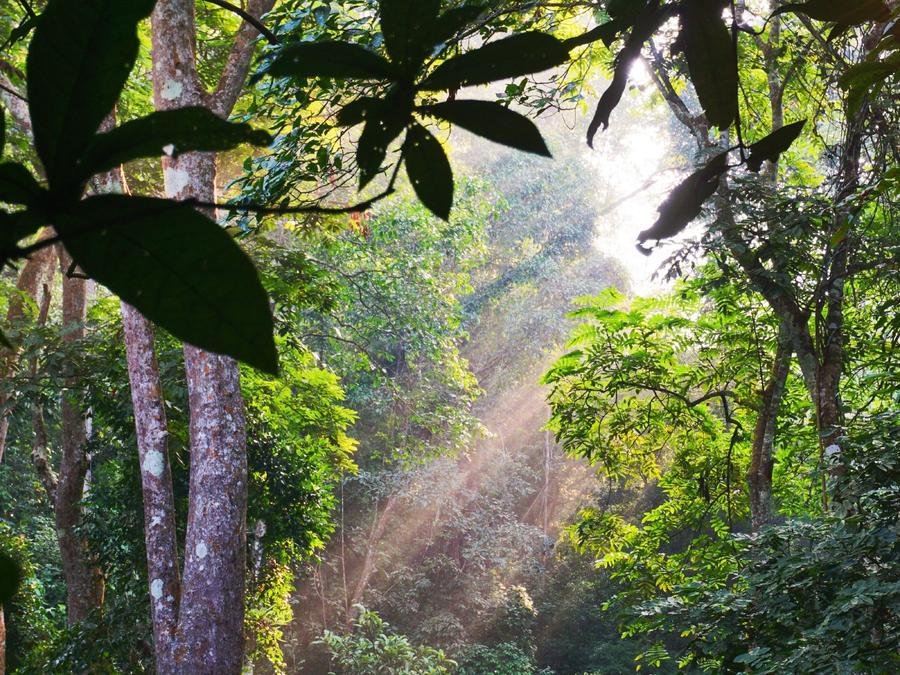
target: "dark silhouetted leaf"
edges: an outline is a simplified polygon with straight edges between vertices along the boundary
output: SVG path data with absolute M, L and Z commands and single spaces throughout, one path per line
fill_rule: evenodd
M 415 123 L 409 127 L 404 145 L 404 155 L 407 174 L 418 197 L 427 208 L 440 218 L 448 221 L 453 199 L 453 180 L 452 171 L 443 148 L 437 139 L 421 125 Z
M 132 68 L 138 52 L 137 23 L 151 13 L 155 0 L 50 0 L 39 19 L 29 49 L 27 60 L 27 93 L 36 149 L 43 165 L 51 188 L 71 182 L 77 161 L 101 123 L 112 110 Z
M 434 46 L 431 37 L 434 33 L 440 7 L 440 0 L 379 0 L 379 16 L 386 50 L 393 62 L 409 73 L 415 71 Z
M 721 153 L 713 158 L 703 167 L 693 173 L 673 190 L 659 208 L 660 216 L 652 226 L 638 235 L 638 241 L 642 243 L 648 240 L 661 240 L 675 236 L 700 214 L 703 203 L 713 195 L 718 186 L 720 177 L 727 169 L 727 153 Z
M 628 24 L 623 21 L 617 20 L 613 20 L 600 25 L 582 34 L 563 40 L 564 45 L 570 50 L 578 46 L 592 43 L 598 40 L 602 41 L 605 46 L 610 47 L 617 38 L 619 34 L 627 28 Z
M 28 170 L 22 164 L 6 162 L 0 165 L 0 201 L 9 203 L 26 205 L 32 203 L 35 197 L 41 195 L 41 188 Z
M 147 116 L 130 121 L 108 132 L 96 135 L 86 150 L 85 157 L 80 163 L 85 177 L 108 170 L 125 163 L 142 157 L 156 157 L 166 154 L 173 156 L 186 152 L 201 151 L 214 152 L 228 150 L 244 143 L 262 146 L 271 143 L 271 137 L 265 131 L 253 129 L 249 124 L 226 122 L 204 107 L 186 107 L 178 109 L 154 112 Z
M 337 114 L 337 121 L 340 126 L 353 126 L 363 122 L 371 116 L 377 114 L 384 109 L 384 104 L 383 100 L 372 97 L 362 97 L 344 106 Z
M 0 157 L 2 157 L 5 146 L 6 126 L 5 116 L 5 112 L 2 106 L 0 106 Z
M 890 18 L 891 12 L 883 0 L 810 0 L 802 3 L 791 3 L 778 8 L 772 15 L 773 17 L 787 12 L 803 13 L 812 18 L 823 21 L 835 22 L 842 25 L 854 25 L 870 21 L 885 21 Z
M 357 164 L 360 172 L 360 191 L 379 173 L 386 156 L 387 150 L 393 140 L 397 138 L 410 119 L 410 114 L 391 110 L 386 110 L 376 117 L 370 117 L 364 127 L 357 144 L 356 153 Z
M 568 50 L 561 41 L 550 35 L 538 32 L 524 32 L 485 45 L 475 50 L 457 56 L 441 64 L 418 87 L 424 90 L 439 90 L 454 89 L 465 86 L 484 84 L 494 81 L 536 73 L 559 65 L 568 60 Z
M 681 33 L 680 38 L 687 61 L 691 79 L 709 124 L 724 130 L 731 126 L 737 114 L 738 100 L 738 79 L 737 62 L 730 33 L 722 18 L 722 11 L 725 3 L 721 0 L 688 0 L 681 6 Z
M 455 100 L 424 107 L 422 111 L 462 127 L 489 140 L 524 151 L 550 157 L 550 153 L 538 129 L 531 120 L 497 103 L 477 100 Z
M 0 550 L 0 606 L 8 603 L 14 596 L 22 580 L 22 573 L 21 566 L 11 557 L 6 553 Z
M 168 200 L 120 195 L 101 195 L 79 201 L 69 213 L 58 215 L 54 224 L 74 259 L 85 272 L 141 311 L 144 315 L 186 342 L 213 352 L 228 354 L 268 373 L 277 373 L 277 358 L 273 336 L 273 324 L 267 297 L 251 261 L 223 228 L 195 209 Z
M 450 9 L 438 18 L 434 25 L 432 32 L 428 37 L 428 41 L 434 46 L 445 42 L 470 25 L 483 13 L 489 8 L 485 5 L 479 4 L 474 4 Z
M 805 124 L 805 120 L 784 126 L 749 146 L 750 153 L 746 163 L 747 168 L 754 172 L 759 172 L 764 161 L 776 161 L 780 154 L 787 150 L 799 136 Z
M 619 103 L 627 85 L 629 74 L 633 61 L 639 57 L 644 43 L 651 37 L 663 22 L 671 16 L 671 7 L 662 7 L 650 6 L 637 20 L 622 49 L 616 57 L 613 80 L 602 95 L 587 131 L 587 141 L 589 146 L 593 148 L 593 139 L 600 128 L 606 129 L 609 125 L 609 118 L 612 112 Z
M 359 45 L 338 41 L 297 42 L 279 50 L 276 57 L 253 78 L 254 82 L 264 75 L 279 77 L 286 76 L 298 78 L 321 77 L 369 79 L 382 80 L 398 77 L 398 70 L 381 56 Z

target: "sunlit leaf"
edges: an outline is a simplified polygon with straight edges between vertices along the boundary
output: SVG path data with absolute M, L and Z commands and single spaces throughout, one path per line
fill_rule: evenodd
M 35 145 L 51 187 L 61 187 L 72 180 L 76 163 L 101 123 L 112 110 L 132 68 L 138 52 L 137 24 L 151 13 L 155 0 L 50 0 L 39 19 L 30 46 L 27 59 L 27 92 Z
M 477 100 L 455 100 L 424 107 L 422 111 L 462 127 L 489 140 L 521 150 L 549 157 L 550 153 L 538 129 L 531 120 L 497 103 Z
M 418 87 L 423 90 L 443 90 L 490 83 L 494 81 L 536 73 L 560 65 L 568 60 L 568 50 L 561 41 L 548 34 L 531 31 L 511 36 L 485 45 L 477 49 L 452 58 L 438 66 Z
M 445 153 L 439 141 L 421 125 L 413 124 L 408 131 L 404 145 L 404 154 L 406 170 L 417 196 L 428 209 L 441 218 L 448 221 L 453 199 L 453 180 L 452 171 Z
M 230 355 L 268 373 L 277 373 L 277 358 L 273 336 L 273 324 L 267 297 L 251 261 L 224 229 L 194 208 L 168 200 L 120 195 L 102 195 L 81 200 L 68 212 L 57 217 L 54 223 L 67 248 L 84 272 L 104 285 L 147 317 L 184 341 L 207 350 Z

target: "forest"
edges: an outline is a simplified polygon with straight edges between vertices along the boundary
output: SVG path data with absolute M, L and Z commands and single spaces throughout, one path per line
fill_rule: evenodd
M 611 675 L 630 673 L 898 673 L 900 663 L 900 0 L 0 0 L 0 675 L 10 674 Z

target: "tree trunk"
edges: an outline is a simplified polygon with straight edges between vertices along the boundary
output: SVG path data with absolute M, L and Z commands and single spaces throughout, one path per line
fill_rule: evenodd
M 753 531 L 757 531 L 770 521 L 773 513 L 772 504 L 772 479 L 774 463 L 774 443 L 778 416 L 787 376 L 789 372 L 792 347 L 789 327 L 782 323 L 779 329 L 778 343 L 769 381 L 763 393 L 760 409 L 753 435 L 751 454 L 751 462 L 748 473 L 749 500 L 751 513 L 751 523 Z
M 67 604 L 69 625 L 85 619 L 90 611 L 101 606 L 103 601 L 104 583 L 99 569 L 93 562 L 86 542 L 76 531 L 81 515 L 81 503 L 88 463 L 85 447 L 86 440 L 85 421 L 79 395 L 79 384 L 76 378 L 68 377 L 66 381 L 61 403 L 61 454 L 54 507 L 55 522 L 67 588 Z M 59 245 L 58 250 L 62 276 L 62 317 L 64 328 L 63 340 L 70 343 L 83 338 L 86 304 L 85 279 L 67 274 L 72 263 L 70 255 Z
M 191 458 L 189 504 L 184 565 L 174 645 L 174 671 L 194 673 L 239 673 L 242 666 L 246 536 L 247 467 L 245 420 L 238 365 L 233 359 L 185 345 L 184 352 L 189 397 Z M 203 90 L 197 72 L 194 0 L 158 0 L 151 18 L 153 91 L 155 107 L 160 110 L 200 104 L 225 118 L 231 111 L 247 76 L 255 29 L 244 21 L 239 29 L 216 91 L 210 95 Z M 214 154 L 192 153 L 162 159 L 166 197 L 216 201 L 216 166 Z M 253 0 L 246 9 L 257 17 L 272 7 L 273 0 Z

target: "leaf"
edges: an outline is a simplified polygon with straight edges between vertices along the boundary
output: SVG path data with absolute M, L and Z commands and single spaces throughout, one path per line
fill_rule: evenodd
M 434 42 L 430 39 L 434 32 L 440 6 L 440 0 L 379 0 L 379 16 L 386 50 L 393 62 L 409 73 L 414 72 L 430 52 Z
M 22 164 L 7 162 L 0 164 L 0 201 L 9 203 L 26 205 L 32 203 L 35 197 L 39 196 L 42 192 L 41 188 L 31 174 Z
M 393 140 L 397 138 L 410 119 L 409 113 L 403 114 L 398 111 L 390 110 L 375 117 L 370 117 L 364 127 L 357 144 L 356 153 L 357 164 L 360 172 L 360 191 L 379 173 L 386 156 L 387 150 Z
M 128 122 L 108 132 L 97 134 L 86 150 L 81 164 L 84 177 L 107 171 L 127 162 L 144 157 L 157 157 L 166 154 L 174 157 L 181 153 L 197 151 L 214 152 L 228 150 L 244 143 L 262 146 L 271 143 L 271 137 L 265 131 L 253 129 L 249 124 L 228 122 L 219 117 L 206 108 L 197 106 L 156 112 Z
M 393 79 L 398 76 L 397 69 L 380 55 L 359 45 L 337 41 L 322 41 L 318 42 L 300 42 L 281 48 L 273 60 L 266 65 L 250 80 L 255 83 L 263 76 L 304 78 L 315 77 L 350 78 L 384 80 Z
M 72 181 L 76 163 L 101 123 L 112 110 L 119 97 L 137 56 L 139 45 L 136 29 L 138 22 L 150 15 L 155 0 L 50 0 L 40 17 L 30 44 L 27 60 L 27 94 L 36 148 L 51 188 L 63 187 Z
M 0 106 L 0 157 L 4 156 L 3 155 L 3 151 L 5 147 L 6 126 L 5 119 L 5 112 L 2 106 Z
M 407 174 L 418 197 L 427 208 L 440 218 L 448 221 L 453 199 L 453 180 L 452 171 L 444 151 L 439 141 L 426 129 L 418 124 L 412 124 L 408 130 L 404 145 L 404 155 Z
M 609 118 L 612 112 L 619 103 L 625 91 L 633 61 L 639 57 L 644 43 L 652 36 L 659 27 L 670 15 L 671 9 L 667 7 L 659 8 L 652 4 L 641 15 L 634 26 L 622 49 L 616 57 L 613 80 L 601 96 L 595 113 L 589 125 L 587 133 L 587 140 L 589 147 L 593 147 L 593 139 L 600 128 L 606 129 L 609 125 Z
M 54 223 L 66 247 L 81 268 L 147 317 L 186 342 L 207 350 L 232 356 L 268 373 L 277 374 L 277 358 L 273 335 L 273 323 L 267 296 L 251 261 L 224 229 L 200 212 L 186 205 L 162 199 L 121 195 L 92 196 L 75 204 L 69 212 L 58 215 Z
M 337 123 L 342 126 L 352 126 L 364 122 L 370 116 L 376 114 L 384 109 L 384 102 L 380 99 L 373 97 L 362 97 L 345 105 L 337 114 Z
M 497 103 L 477 100 L 454 100 L 423 107 L 422 111 L 462 127 L 486 139 L 524 151 L 548 157 L 551 155 L 538 129 L 531 120 Z
M 488 5 L 474 4 L 449 9 L 437 19 L 429 36 L 430 46 L 435 46 L 445 42 L 470 25 L 482 14 L 488 9 Z
M 835 22 L 842 25 L 855 25 L 870 21 L 887 21 L 891 14 L 890 10 L 883 0 L 810 0 L 802 3 L 791 3 L 783 6 L 774 11 L 771 16 L 774 17 L 787 12 L 803 13 L 811 18 L 823 21 Z
M 562 42 L 553 36 L 544 33 L 529 31 L 486 44 L 476 50 L 465 53 L 445 61 L 420 83 L 418 88 L 424 90 L 447 90 L 467 86 L 485 84 L 499 80 L 517 77 L 543 71 L 568 61 L 568 50 Z
M 754 172 L 759 172 L 764 161 L 776 161 L 781 154 L 788 149 L 799 136 L 807 120 L 803 120 L 782 127 L 749 146 L 750 153 L 746 163 L 747 168 Z
M 870 93 L 876 94 L 888 79 L 900 72 L 900 52 L 894 52 L 882 61 L 869 61 L 857 64 L 847 69 L 840 79 L 840 86 L 847 90 L 847 108 L 851 115 L 856 113 L 861 106 L 866 95 Z
M 624 21 L 618 20 L 613 20 L 597 26 L 583 34 L 568 38 L 563 41 L 566 47 L 570 49 L 597 41 L 601 40 L 606 47 L 610 47 L 617 38 L 620 33 L 628 27 Z
M 737 61 L 731 36 L 722 19 L 723 0 L 689 0 L 681 7 L 681 33 L 679 39 L 682 43 L 691 79 L 709 124 L 724 130 L 731 126 L 737 114 L 738 102 L 738 80 Z
M 642 243 L 648 240 L 660 240 L 670 238 L 678 234 L 693 220 L 699 215 L 704 202 L 713 195 L 718 186 L 720 177 L 727 169 L 727 153 L 723 152 L 713 158 L 703 167 L 693 173 L 673 190 L 659 208 L 660 216 L 652 226 L 638 235 L 638 241 Z

